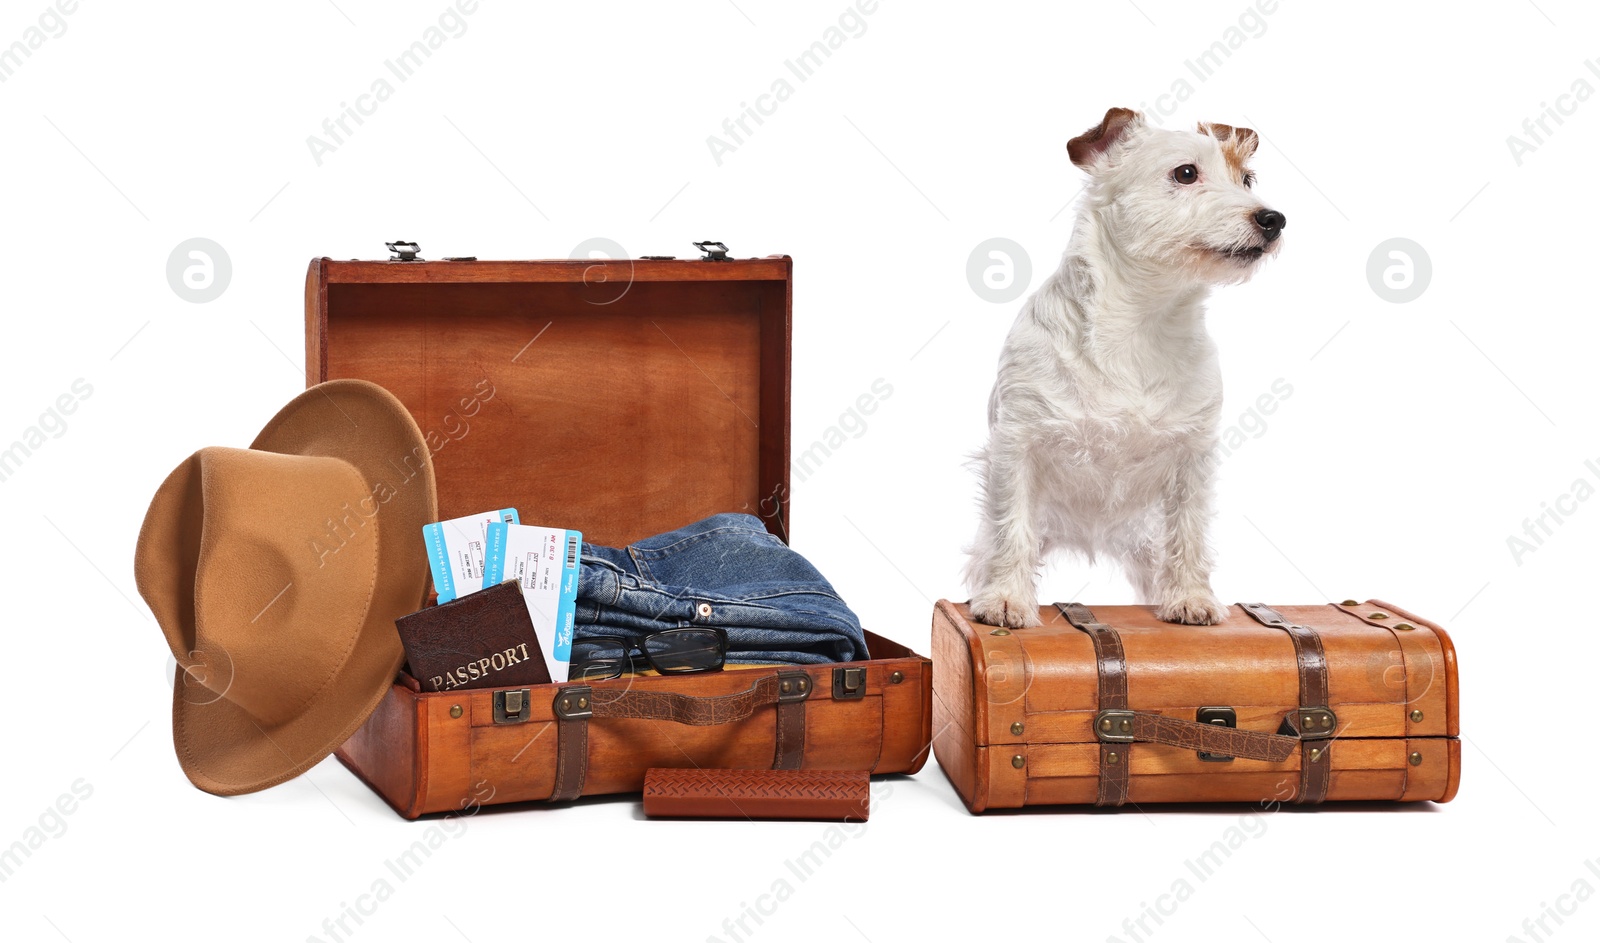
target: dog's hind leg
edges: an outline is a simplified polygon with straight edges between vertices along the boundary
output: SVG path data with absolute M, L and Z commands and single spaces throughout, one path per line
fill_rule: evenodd
M 971 605 L 974 616 L 984 623 L 1019 628 L 1038 625 L 1037 582 L 1043 547 L 1034 503 L 1037 497 L 1033 470 L 1024 445 L 993 439 L 981 459 L 981 521 L 966 567 L 966 582 L 972 594 Z

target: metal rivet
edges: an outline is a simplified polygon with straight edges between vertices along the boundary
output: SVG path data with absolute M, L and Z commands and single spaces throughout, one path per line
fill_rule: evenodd
M 997 629 L 990 633 L 993 636 L 1008 636 L 1012 633 L 1009 630 L 1001 628 L 1003 629 Z
M 1321 718 L 1321 727 L 1326 728 L 1330 728 L 1332 725 L 1332 718 L 1326 715 Z
M 712 607 L 707 603 L 701 603 L 697 608 L 698 615 L 703 618 L 711 616 L 712 612 Z
M 1340 604 L 1346 606 L 1356 606 L 1360 604 L 1357 601 L 1353 599 L 1346 599 Z
M 1414 630 L 1414 626 L 1408 623 L 1402 623 L 1398 623 L 1393 626 L 1394 629 L 1402 631 L 1410 631 Z
M 1310 752 L 1310 758 L 1313 763 L 1319 761 L 1323 751 L 1319 748 L 1313 748 Z
M 797 689 L 802 691 L 806 689 L 807 682 L 804 680 L 798 680 L 796 683 Z
M 903 672 L 897 670 L 891 673 L 890 678 L 891 683 L 895 684 L 899 684 L 903 682 L 904 678 Z
M 1369 619 L 1380 620 L 1387 619 L 1388 615 L 1385 613 L 1380 612 L 1370 613 Z
M 570 699 L 564 697 L 561 702 L 561 706 L 563 710 L 568 710 L 570 707 Z
M 1409 761 L 1411 766 L 1420 766 L 1422 762 L 1422 754 L 1419 752 L 1414 752 L 1410 754 Z
M 1023 755 L 1018 754 L 1013 756 L 1011 760 L 1012 767 L 1020 769 L 1025 765 L 1025 759 Z
M 1131 721 L 1125 719 L 1120 722 L 1120 731 L 1126 732 L 1131 730 Z
M 784 693 L 788 693 L 791 689 L 791 683 L 788 681 L 783 681 L 780 686 L 781 691 Z
M 1010 726 L 1010 730 L 1013 735 L 1019 736 L 1023 734 L 1024 730 L 1024 724 L 1020 722 L 1015 722 Z
M 1101 719 L 1100 725 L 1100 729 L 1107 732 L 1111 731 L 1111 722 L 1110 718 Z
M 1412 710 L 1409 715 L 1412 722 L 1421 722 L 1424 718 L 1424 713 L 1419 709 L 1415 710 Z
M 579 702 L 579 708 L 587 708 L 588 702 L 587 697 L 580 697 Z
M 463 708 L 458 704 L 451 706 L 449 713 L 452 718 L 460 718 L 463 713 Z
M 1106 760 L 1108 764 L 1117 764 L 1120 758 L 1118 754 L 1114 752 L 1106 754 Z
M 1315 718 L 1311 715 L 1308 714 L 1303 716 L 1303 726 L 1313 726 L 1315 722 Z

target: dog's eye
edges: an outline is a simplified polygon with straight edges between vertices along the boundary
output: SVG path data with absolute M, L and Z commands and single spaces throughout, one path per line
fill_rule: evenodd
M 1256 180 L 1256 175 L 1252 172 L 1246 172 L 1243 179 L 1243 185 L 1247 188 L 1252 188 Z
M 1172 173 L 1173 179 L 1178 183 L 1184 185 L 1189 185 L 1195 183 L 1198 178 L 1198 172 L 1196 166 L 1192 164 L 1186 164 L 1178 167 Z

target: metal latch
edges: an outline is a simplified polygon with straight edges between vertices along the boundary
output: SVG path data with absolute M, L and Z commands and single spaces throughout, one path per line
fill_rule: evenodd
M 1200 707 L 1196 713 L 1196 722 L 1204 724 L 1209 724 L 1232 729 L 1237 727 L 1236 710 L 1230 707 Z M 1209 753 L 1205 751 L 1197 751 L 1198 758 L 1203 761 L 1210 762 L 1232 762 L 1235 758 L 1229 755 Z
M 863 698 L 866 690 L 866 669 L 858 667 L 836 667 L 833 671 L 833 699 L 838 700 L 850 700 Z
M 1291 715 L 1301 740 L 1314 739 L 1324 739 L 1333 737 L 1337 727 L 1337 718 L 1333 711 L 1327 708 L 1300 708 Z
M 1101 742 L 1118 743 L 1134 742 L 1133 727 L 1134 712 L 1127 710 L 1105 710 L 1097 714 L 1094 723 L 1094 730 L 1097 737 Z
M 703 252 L 702 260 L 709 261 L 729 261 L 728 254 L 728 247 L 721 242 L 709 241 L 691 243 Z
M 592 688 L 586 685 L 568 685 L 560 688 L 554 698 L 553 711 L 559 719 L 585 719 L 593 716 L 592 699 Z
M 386 246 L 391 252 L 390 261 L 424 261 L 419 257 L 420 247 L 417 243 L 404 241 L 386 242 Z
M 492 711 L 494 724 L 506 724 L 523 723 L 529 719 L 529 696 L 530 692 L 528 688 L 497 690 L 493 692 Z

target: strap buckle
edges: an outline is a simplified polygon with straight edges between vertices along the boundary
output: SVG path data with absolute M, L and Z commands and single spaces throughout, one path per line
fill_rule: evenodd
M 592 688 L 586 685 L 567 685 L 558 690 L 553 702 L 553 711 L 559 719 L 586 719 L 593 716 L 593 705 Z
M 1325 739 L 1332 738 L 1337 730 L 1337 717 L 1331 709 L 1319 707 L 1317 708 L 1299 708 L 1286 719 L 1286 725 L 1290 726 L 1302 740 Z
M 1094 723 L 1094 731 L 1098 740 L 1105 743 L 1129 743 L 1134 742 L 1133 726 L 1134 712 L 1130 710 L 1105 710 L 1097 713 Z
M 805 701 L 809 698 L 814 686 L 813 680 L 808 673 L 802 670 L 786 670 L 777 672 L 779 687 L 776 703 L 782 704 Z

